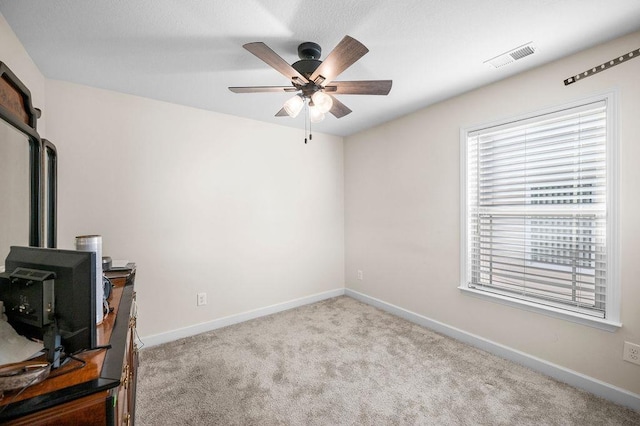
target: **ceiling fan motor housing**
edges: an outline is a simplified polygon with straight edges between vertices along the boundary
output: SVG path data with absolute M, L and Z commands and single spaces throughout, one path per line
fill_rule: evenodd
M 321 47 L 317 43 L 311 42 L 303 42 L 298 47 L 298 55 L 300 59 L 319 59 L 321 55 Z
M 313 73 L 320 65 L 322 61 L 315 59 L 302 59 L 292 64 L 292 67 L 297 71 L 308 79 Z
M 308 79 L 319 66 L 323 62 L 319 60 L 321 53 L 321 48 L 317 43 L 311 42 L 303 42 L 298 47 L 298 55 L 300 60 L 292 64 L 293 68 Z

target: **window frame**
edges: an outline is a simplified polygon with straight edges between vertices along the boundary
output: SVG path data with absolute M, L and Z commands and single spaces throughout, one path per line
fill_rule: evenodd
M 621 327 L 620 316 L 620 289 L 621 285 L 619 277 L 619 178 L 618 95 L 616 89 L 567 103 L 508 118 L 473 126 L 460 128 L 460 226 L 461 230 L 460 259 L 460 283 L 458 288 L 464 293 L 483 299 L 534 312 L 609 331 L 615 331 Z M 607 114 L 606 147 L 606 226 L 607 280 L 605 318 L 600 318 L 556 307 L 469 287 L 470 276 L 469 237 L 470 210 L 468 203 L 468 134 L 489 128 L 532 119 L 598 101 L 605 101 Z

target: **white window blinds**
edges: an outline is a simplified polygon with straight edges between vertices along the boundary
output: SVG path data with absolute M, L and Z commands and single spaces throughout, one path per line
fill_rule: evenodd
M 607 108 L 604 100 L 467 134 L 467 287 L 603 318 L 605 314 L 607 286 L 607 157 Z

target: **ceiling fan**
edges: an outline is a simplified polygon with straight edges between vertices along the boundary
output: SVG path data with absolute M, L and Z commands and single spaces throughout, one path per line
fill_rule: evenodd
M 350 94 L 365 95 L 386 95 L 391 91 L 392 80 L 333 81 L 336 77 L 367 53 L 368 49 L 357 40 L 347 35 L 337 45 L 324 61 L 320 61 L 321 47 L 315 42 L 304 42 L 297 47 L 300 60 L 290 65 L 263 42 L 246 43 L 243 47 L 290 80 L 291 86 L 228 87 L 233 93 L 285 92 L 296 93 L 294 97 L 286 101 L 282 109 L 275 115 L 296 117 L 306 105 L 311 123 L 321 121 L 327 112 L 340 119 L 353 111 L 337 99 L 334 95 Z

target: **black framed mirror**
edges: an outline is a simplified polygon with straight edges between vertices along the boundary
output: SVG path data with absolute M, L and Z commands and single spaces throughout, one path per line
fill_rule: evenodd
M 40 111 L 33 107 L 30 91 L 3 62 L 0 62 L 0 269 L 2 269 L 7 254 L 11 245 L 56 247 L 56 166 L 57 156 L 55 147 L 51 142 L 42 140 L 37 131 L 37 120 L 40 116 Z
M 43 245 L 46 247 L 55 248 L 57 243 L 57 226 L 56 222 L 57 214 L 57 151 L 55 145 L 46 139 L 42 139 L 44 153 L 43 172 L 44 177 L 43 182 L 44 190 L 43 188 L 44 198 L 43 203 L 45 238 Z

